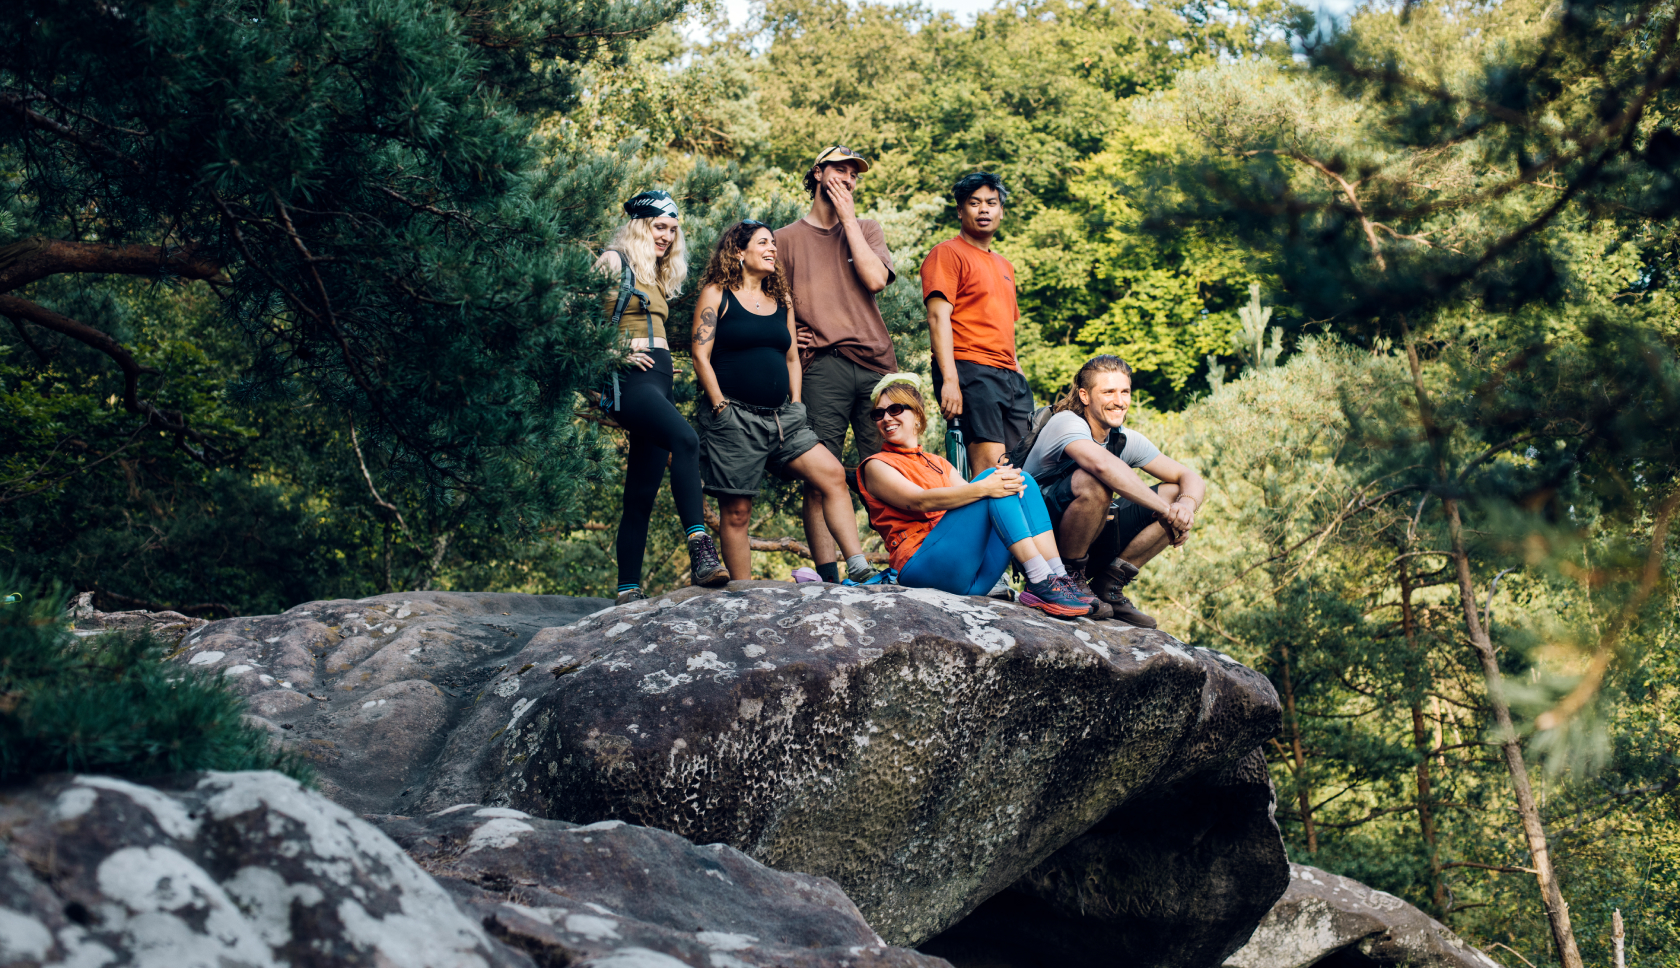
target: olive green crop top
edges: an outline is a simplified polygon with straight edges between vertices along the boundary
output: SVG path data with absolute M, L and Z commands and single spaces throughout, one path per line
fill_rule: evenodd
M 638 278 L 635 283 L 637 291 L 648 294 L 646 301 L 639 294 L 631 296 L 620 319 L 620 333 L 627 339 L 646 339 L 649 335 L 649 317 L 652 316 L 652 330 L 654 337 L 666 338 L 666 321 L 668 317 L 668 305 L 657 284 L 647 284 Z M 609 320 L 617 302 L 619 290 L 615 287 L 607 293 L 603 301 L 604 311 Z

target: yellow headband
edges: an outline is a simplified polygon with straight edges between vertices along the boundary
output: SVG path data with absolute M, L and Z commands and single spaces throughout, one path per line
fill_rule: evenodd
M 882 378 L 873 388 L 870 399 L 872 403 L 878 402 L 881 395 L 892 385 L 901 383 L 908 384 L 919 392 L 923 392 L 922 378 L 918 374 L 909 372 L 890 373 Z

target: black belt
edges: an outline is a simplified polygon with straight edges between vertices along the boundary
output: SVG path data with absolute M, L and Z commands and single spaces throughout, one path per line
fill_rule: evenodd
M 726 397 L 727 404 L 760 416 L 775 416 L 779 411 L 781 406 L 767 407 L 757 406 L 745 403 L 732 398 Z

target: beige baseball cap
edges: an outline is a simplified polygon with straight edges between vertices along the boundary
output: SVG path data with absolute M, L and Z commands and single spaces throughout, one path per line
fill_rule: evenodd
M 817 154 L 812 166 L 814 168 L 822 165 L 848 161 L 856 161 L 860 167 L 860 172 L 865 172 L 869 170 L 870 164 L 868 160 L 848 147 L 841 145 L 834 145 L 825 148 Z

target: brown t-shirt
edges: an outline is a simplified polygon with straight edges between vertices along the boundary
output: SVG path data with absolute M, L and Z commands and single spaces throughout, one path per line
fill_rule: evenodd
M 814 333 L 813 349 L 833 349 L 866 369 L 885 374 L 898 370 L 894 349 L 875 300 L 854 271 L 843 224 L 837 222 L 831 229 L 820 229 L 803 218 L 774 232 L 778 257 L 787 268 L 791 282 L 796 322 Z M 894 279 L 893 264 L 881 227 L 875 220 L 858 220 L 869 247 L 889 270 L 889 283 Z

